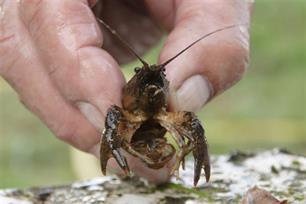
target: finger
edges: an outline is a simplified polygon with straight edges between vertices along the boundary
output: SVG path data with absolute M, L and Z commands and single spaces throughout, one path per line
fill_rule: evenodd
M 95 19 L 88 5 L 86 0 L 69 0 L 65 1 L 57 0 L 52 1 L 43 1 L 40 6 L 39 11 L 32 19 L 29 24 L 29 28 L 32 35 L 41 51 L 41 56 L 48 65 L 46 68 L 55 85 L 59 90 L 65 99 L 78 106 L 80 110 L 96 128 L 101 129 L 102 127 L 107 108 L 111 105 L 116 104 L 120 104 L 121 90 L 124 83 L 124 79 L 118 65 L 112 57 L 106 52 L 100 49 L 102 42 L 102 35 Z M 93 138 L 93 141 L 97 142 L 99 138 Z M 31 7 L 31 5 L 25 4 L 24 7 Z
M 174 156 L 164 167 L 163 167 L 159 169 L 152 169 L 148 167 L 145 163 L 138 158 L 135 157 L 124 151 L 122 151 L 124 156 L 125 157 L 130 170 L 138 176 L 145 178 L 150 182 L 156 184 L 161 184 L 169 181 L 171 174 L 170 174 L 176 160 Z M 110 158 L 108 161 L 107 167 L 107 171 L 121 176 L 126 176 L 126 174 L 118 164 L 118 163 L 114 158 Z M 92 149 L 91 153 L 95 155 L 98 158 L 100 158 L 100 147 L 101 146 L 97 145 Z
M 5 48 L 6 52 L 0 55 L 0 73 L 12 86 L 18 93 L 21 99 L 29 109 L 35 113 L 50 129 L 62 139 L 81 149 L 86 150 L 92 145 L 90 139 L 85 136 L 92 135 L 98 135 L 98 133 L 90 123 L 81 115 L 79 111 L 69 104 L 61 95 L 54 86 L 47 73 L 44 68 L 46 65 L 40 58 L 39 52 L 36 51 L 35 43 L 31 37 L 27 29 L 18 17 L 18 5 L 16 1 L 5 1 L 3 7 L 3 15 L 1 21 L 3 32 L 8 34 L 13 33 L 12 37 L 0 42 L 0 47 L 1 53 Z
M 104 0 L 100 0 L 93 9 L 96 16 L 102 19 L 118 32 L 123 39 L 130 44 L 138 55 L 142 55 L 159 42 L 163 34 L 160 29 L 158 25 L 153 21 L 151 17 L 147 12 L 146 6 L 143 0 L 106 1 Z M 105 32 L 105 41 L 103 44 L 103 48 L 109 52 L 120 64 L 128 63 L 132 60 L 135 60 L 135 56 L 130 53 L 122 43 L 115 37 L 108 32 Z M 105 30 L 103 26 L 101 28 Z
M 187 51 L 172 62 L 166 68 L 166 73 L 170 83 L 170 90 L 171 94 L 170 103 L 172 109 L 194 111 L 198 110 L 209 100 L 231 86 L 241 78 L 248 63 L 249 39 L 248 30 L 247 26 L 239 26 L 237 27 L 219 32 L 201 41 Z M 227 1 L 217 2 L 198 0 L 191 2 L 187 0 L 183 0 L 176 4 L 174 27 L 167 39 L 160 55 L 160 64 L 173 56 L 203 35 L 212 31 L 229 25 L 247 23 L 249 22 L 249 4 L 245 1 Z
M 127 162 L 129 166 L 133 173 L 140 177 L 146 178 L 149 182 L 156 184 L 161 184 L 169 181 L 169 180 L 171 176 L 171 168 L 174 164 L 175 160 L 175 157 L 163 167 L 159 169 L 154 169 L 148 168 L 146 164 L 138 158 L 132 156 L 128 154 L 126 154 Z M 118 163 L 114 160 L 110 159 L 108 169 L 111 172 L 118 174 L 122 174 L 118 169 Z
M 148 9 L 152 15 L 156 20 L 158 22 L 168 31 L 172 30 L 174 26 L 176 9 L 176 5 L 177 5 L 175 0 L 169 0 L 163 1 L 163 3 L 162 5 L 159 1 L 153 0 L 145 0 L 147 5 Z

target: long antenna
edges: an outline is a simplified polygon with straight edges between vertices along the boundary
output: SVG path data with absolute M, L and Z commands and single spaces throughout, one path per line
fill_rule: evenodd
M 242 25 L 247 25 L 245 24 L 234 24 L 236 25 L 232 25 L 228 26 L 218 29 L 215 30 L 206 34 L 195 41 L 189 45 L 177 54 L 159 66 L 164 67 L 175 59 L 191 47 L 203 39 L 217 32 L 221 31 L 235 27 Z
M 133 49 L 124 39 L 123 41 L 123 38 L 113 29 L 101 19 L 100 18 L 96 18 L 98 21 L 99 22 L 105 27 L 115 36 L 119 39 L 119 41 L 123 43 L 128 50 L 145 66 L 148 66 L 148 63 L 145 62 Z

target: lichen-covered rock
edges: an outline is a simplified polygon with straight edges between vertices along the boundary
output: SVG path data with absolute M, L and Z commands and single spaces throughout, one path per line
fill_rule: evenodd
M 35 188 L 24 190 L 10 189 L 0 190 L 0 204 L 16 204 L 43 203 L 47 204 L 68 203 L 79 203 L 92 204 L 99 203 L 126 204 L 131 203 L 136 204 L 140 203 L 181 204 L 216 203 L 241 203 L 242 197 L 247 191 L 255 186 L 265 190 L 281 200 L 288 200 L 288 203 L 297 204 L 306 204 L 306 158 L 302 156 L 293 155 L 285 151 L 277 150 L 271 151 L 266 151 L 255 154 L 237 153 L 230 155 L 218 156 L 212 157 L 212 175 L 210 183 L 205 183 L 205 179 L 201 179 L 197 188 L 193 188 L 193 161 L 186 162 L 186 169 L 180 171 L 180 179 L 173 178 L 170 184 L 159 186 L 154 186 L 149 184 L 144 180 L 134 178 L 127 180 L 121 180 L 116 177 L 112 176 L 96 178 L 89 181 L 76 182 L 71 185 L 45 188 Z

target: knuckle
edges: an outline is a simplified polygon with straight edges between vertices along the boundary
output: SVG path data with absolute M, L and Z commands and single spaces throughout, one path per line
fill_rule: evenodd
M 207 75 L 211 82 L 215 91 L 214 95 L 219 94 L 231 87 L 241 79 L 244 75 L 247 69 L 249 62 L 249 51 L 248 46 L 243 45 L 240 41 L 232 38 L 232 36 L 225 36 L 225 38 L 219 40 L 211 43 L 208 48 L 210 51 L 208 55 L 209 57 L 213 57 L 219 60 L 216 65 L 217 71 L 215 72 L 205 72 L 209 74 Z
M 224 54 L 227 56 L 224 60 L 228 62 L 227 67 L 227 71 L 226 78 L 222 79 L 223 83 L 223 85 L 222 82 L 221 83 L 223 87 L 223 91 L 229 88 L 238 82 L 244 75 L 247 69 L 249 62 L 249 55 L 248 50 L 246 50 L 244 46 L 243 46 L 239 43 L 235 43 L 228 47 L 228 48 Z
M 237 67 L 242 74 L 245 72 L 249 64 L 249 49 L 250 51 L 249 42 L 249 32 L 247 28 L 245 27 L 240 26 L 239 28 L 239 32 L 236 33 L 236 40 L 233 46 L 234 54 L 234 58 L 235 58 L 238 65 Z
M 68 19 L 65 25 L 67 25 L 62 27 L 63 33 L 66 33 L 70 35 L 72 34 L 75 38 L 76 42 L 76 46 L 75 49 L 77 49 L 88 46 L 95 46 L 99 47 L 102 46 L 103 41 L 102 36 L 102 34 L 98 25 L 95 20 L 94 16 L 92 14 L 90 9 L 86 7 L 79 7 L 75 8 L 71 8 L 68 13 L 70 14 L 66 14 Z M 87 33 L 89 29 L 91 32 L 90 36 Z M 69 29 L 69 32 L 66 32 L 66 29 Z M 80 16 L 76 18 L 77 15 Z
M 243 75 L 247 68 L 249 63 L 249 53 L 248 48 L 245 47 L 245 46 L 238 42 L 234 42 L 227 45 L 222 46 L 222 55 L 224 56 L 223 61 L 228 63 L 227 64 L 228 68 L 227 67 L 229 73 L 237 73 L 233 76 L 235 77 L 239 79 L 240 79 L 242 75 Z
M 247 48 L 243 45 L 241 43 L 237 43 L 233 48 L 233 59 L 235 59 L 236 66 L 234 66 L 238 74 L 238 80 L 239 79 L 240 79 L 246 71 L 248 67 L 249 63 L 249 50 L 247 46 Z

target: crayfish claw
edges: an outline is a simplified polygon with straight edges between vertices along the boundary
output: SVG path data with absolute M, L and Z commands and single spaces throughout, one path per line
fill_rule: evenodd
M 129 167 L 126 159 L 122 154 L 120 150 L 118 149 L 114 149 L 116 150 L 112 150 L 112 154 L 120 167 L 124 172 L 127 175 L 131 174 L 130 173 Z
M 121 152 L 120 149 L 122 146 L 122 139 L 120 135 L 118 133 L 118 129 L 119 123 L 123 116 L 123 115 L 120 108 L 119 107 L 114 105 L 109 108 L 107 114 L 105 122 L 105 128 L 102 134 L 101 142 L 100 155 L 100 160 L 102 172 L 105 176 L 106 172 L 107 163 L 110 157 L 114 157 L 118 164 L 124 172 L 128 175 L 130 171 L 126 159 Z
M 211 172 L 210 163 L 207 141 L 206 142 L 205 132 L 200 122 L 197 118 L 193 117 L 191 124 L 192 124 L 193 136 L 194 139 L 193 144 L 194 145 L 193 154 L 195 163 L 194 164 L 194 186 L 196 186 L 199 180 L 202 168 L 204 169 L 205 174 L 206 182 L 208 182 L 210 178 L 210 170 Z
M 211 171 L 209 159 L 208 154 L 204 149 L 200 149 L 201 151 L 200 153 L 198 148 L 198 151 L 197 148 L 193 151 L 194 159 L 194 186 L 197 186 L 197 184 L 200 178 L 202 167 L 203 169 L 205 174 L 206 182 L 208 182 L 210 178 L 210 171 Z

